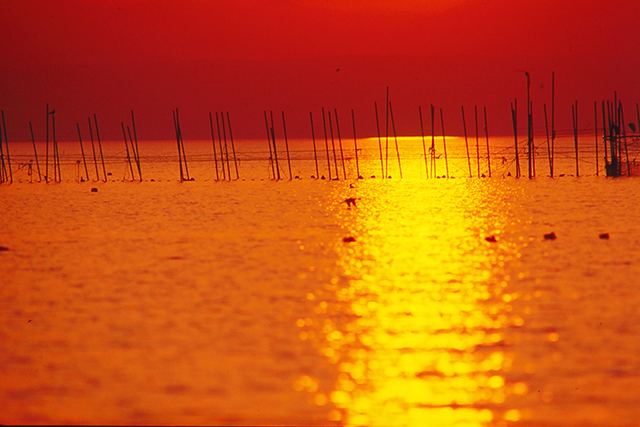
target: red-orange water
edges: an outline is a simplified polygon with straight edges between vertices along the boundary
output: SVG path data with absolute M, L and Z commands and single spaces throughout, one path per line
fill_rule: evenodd
M 559 178 L 424 179 L 419 152 L 403 179 L 318 181 L 307 178 L 316 167 L 307 159 L 302 180 L 268 181 L 268 164 L 243 163 L 245 181 L 215 182 L 205 162 L 193 164 L 194 182 L 177 183 L 177 165 L 161 159 L 146 167 L 145 182 L 74 183 L 74 173 L 61 184 L 29 183 L 24 171 L 12 185 L 0 185 L 0 247 L 0 295 L 0 422 L 8 424 L 200 424 L 499 425 L 578 426 L 636 425 L 639 418 L 640 331 L 638 327 L 640 234 L 637 179 Z M 119 176 L 126 168 L 122 161 L 111 167 Z M 376 170 L 374 155 L 364 167 Z M 558 239 L 543 239 L 552 230 Z M 356 207 L 343 202 L 356 197 Z

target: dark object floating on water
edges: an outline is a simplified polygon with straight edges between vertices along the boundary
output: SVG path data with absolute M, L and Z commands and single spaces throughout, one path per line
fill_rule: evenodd
M 497 241 L 495 236 L 493 235 L 491 236 L 485 237 L 485 240 L 488 242 L 495 242 Z
M 550 232 L 552 233 L 544 234 L 544 239 L 549 240 L 555 240 L 557 237 L 554 232 Z
M 324 175 L 322 175 L 320 179 L 323 180 L 325 180 L 326 179 Z
M 107 173 L 108 176 L 112 176 L 112 173 L 110 172 Z
M 370 175 L 372 176 L 369 178 L 373 179 L 377 177 L 375 175 Z
M 364 178 L 361 174 L 360 176 L 359 174 L 358 179 L 364 179 Z
M 352 184 L 350 184 L 350 188 L 352 189 L 356 187 Z
M 345 204 L 346 202 L 348 206 L 349 207 L 353 206 L 356 207 L 356 198 L 348 198 L 344 200 Z
M 603 233 L 599 235 L 599 238 L 602 239 L 609 239 L 610 237 L 608 233 Z
M 94 187 L 92 189 L 91 187 L 91 192 L 98 192 L 98 189 Z
M 350 236 L 348 237 L 343 238 L 343 242 L 347 243 L 354 242 L 357 240 L 354 237 Z
M 0 247 L 0 251 L 8 251 L 9 249 L 9 248 L 1 246 Z

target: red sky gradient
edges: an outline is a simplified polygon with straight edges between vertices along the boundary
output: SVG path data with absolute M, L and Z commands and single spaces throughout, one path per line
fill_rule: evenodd
M 630 110 L 640 99 L 640 2 L 633 0 L 590 1 L 586 0 L 271 0 L 151 0 L 20 0 L 0 3 L 0 108 L 5 111 L 10 141 L 30 140 L 28 121 L 33 121 L 38 141 L 44 139 L 45 103 L 56 109 L 60 140 L 76 140 L 75 122 L 85 123 L 88 115 L 98 113 L 105 139 L 119 139 L 120 121 L 127 120 L 130 109 L 135 110 L 140 139 L 171 139 L 173 135 L 172 108 L 180 108 L 184 138 L 208 138 L 208 111 L 230 110 L 235 138 L 263 138 L 264 130 L 262 110 L 286 111 L 289 136 L 310 137 L 308 113 L 320 114 L 320 108 L 338 108 L 348 123 L 350 109 L 354 108 L 360 136 L 375 134 L 374 100 L 384 112 L 385 89 L 389 85 L 398 131 L 402 134 L 419 134 L 418 105 L 426 112 L 430 103 L 444 109 L 448 133 L 461 133 L 460 105 L 472 110 L 474 104 L 488 107 L 490 134 L 511 134 L 510 102 L 518 98 L 524 124 L 525 71 L 531 72 L 535 121 L 542 126 L 542 104 L 551 102 L 551 71 L 555 71 L 558 132 L 571 129 L 571 102 L 579 100 L 582 127 L 593 126 L 593 102 L 611 98 L 615 90 Z

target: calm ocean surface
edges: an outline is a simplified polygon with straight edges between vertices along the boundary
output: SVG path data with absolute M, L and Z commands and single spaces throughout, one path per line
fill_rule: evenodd
M 377 139 L 360 142 L 360 180 L 356 179 L 355 151 L 344 143 L 344 171 L 340 155 L 328 157 L 334 178 L 337 169 L 341 180 L 317 180 L 311 141 L 290 141 L 293 181 L 289 177 L 285 150 L 278 153 L 283 181 L 271 181 L 266 142 L 236 142 L 240 180 L 217 182 L 210 142 L 185 141 L 189 172 L 195 181 L 180 183 L 175 143 L 145 142 L 140 144 L 143 182 L 132 182 L 122 143 L 104 143 L 109 182 L 97 182 L 90 144 L 85 144 L 90 182 L 78 182 L 86 173 L 77 143 L 61 143 L 62 183 L 39 183 L 34 160 L 30 176 L 26 164 L 34 158 L 31 144 L 11 144 L 14 184 L 0 184 L 0 245 L 9 249 L 0 253 L 0 424 L 217 424 L 479 426 L 640 426 L 640 179 L 595 177 L 595 154 L 586 149 L 577 178 L 569 141 L 556 157 L 556 178 L 550 178 L 545 148 L 538 154 L 536 179 L 516 179 L 509 139 L 492 145 L 491 179 L 482 145 L 480 171 L 488 178 L 478 178 L 476 144 L 470 140 L 472 180 L 463 139 L 449 141 L 449 166 L 440 156 L 436 174 L 444 176 L 447 166 L 455 179 L 427 179 L 421 139 L 400 139 L 402 180 L 393 140 L 389 140 L 388 179 L 382 180 Z M 320 175 L 328 175 L 324 140 L 318 142 Z M 44 144 L 39 144 L 40 167 L 44 173 Z M 557 240 L 543 238 L 554 231 Z M 344 201 L 355 197 L 355 207 Z

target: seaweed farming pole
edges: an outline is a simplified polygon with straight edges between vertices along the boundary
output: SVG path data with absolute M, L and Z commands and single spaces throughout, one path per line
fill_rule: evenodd
M 604 99 L 601 103 L 602 112 L 603 138 L 604 155 L 605 165 L 605 176 L 609 176 L 609 162 L 608 158 L 607 137 L 607 120 L 605 112 L 605 104 Z
M 532 160 L 532 171 L 534 178 L 536 175 L 536 149 L 535 145 L 533 127 L 534 129 L 533 120 L 533 109 L 532 100 L 530 103 L 530 108 L 531 112 L 530 116 L 531 128 L 531 146 L 532 150 L 531 154 Z
M 402 179 L 403 177 L 401 163 L 398 144 L 397 136 L 396 131 L 394 119 L 391 103 L 389 101 L 389 108 L 392 126 L 394 137 L 395 144 L 397 156 L 398 161 L 400 178 Z
M 384 166 L 382 148 L 381 138 L 380 131 L 379 120 L 378 113 L 377 104 L 374 100 L 374 105 L 376 121 L 378 139 L 379 145 L 380 157 L 382 172 L 382 179 L 385 179 L 384 170 Z
M 347 179 L 347 175 L 346 170 L 344 158 L 343 145 L 341 139 L 341 135 L 339 125 L 338 117 L 337 113 L 337 109 L 334 109 L 334 115 L 336 123 L 336 126 L 339 144 L 342 165 L 344 177 L 345 181 Z
M 172 110 L 174 122 L 174 126 L 176 135 L 179 164 L 180 178 L 180 182 L 184 181 L 184 174 L 182 162 L 182 154 L 180 144 L 180 139 L 178 127 L 177 116 L 176 111 L 177 113 L 177 108 L 176 110 Z
M 77 127 L 82 156 L 86 174 L 87 181 L 89 181 L 89 177 L 88 168 L 85 155 L 85 151 L 84 151 L 82 139 L 81 134 L 79 123 L 76 123 Z M 34 143 L 34 147 L 35 149 L 35 145 Z
M 94 112 L 94 119 L 96 131 L 96 138 L 98 142 L 99 150 L 101 158 L 103 170 L 104 182 L 107 182 L 107 176 L 106 169 L 103 152 L 100 136 L 98 125 L 97 116 Z
M 555 139 L 556 135 L 555 128 L 555 74 L 556 73 L 552 72 L 552 84 L 551 107 L 551 163 L 553 168 L 555 157 Z M 553 173 L 552 176 L 553 178 Z
M 1 113 L 2 119 L 2 124 L 5 142 L 6 147 L 7 163 L 9 174 L 9 180 L 12 184 L 13 182 L 12 169 L 11 165 L 9 147 L 5 118 L 4 112 L 2 109 Z
M 575 156 L 576 172 L 576 176 L 579 177 L 579 173 L 578 150 L 578 134 L 577 111 L 577 99 L 572 107 L 572 112 L 573 130 L 574 136 Z
M 484 128 L 486 140 L 487 152 L 488 174 L 490 178 L 492 175 L 491 169 L 490 154 L 490 149 L 488 131 L 486 105 L 484 108 L 483 106 L 484 116 Z
M 41 171 L 40 169 L 36 146 L 34 133 L 33 128 L 31 121 L 29 121 L 30 128 L 35 157 L 37 168 L 39 176 L 39 182 L 43 181 L 42 180 Z
M 286 127 L 285 116 L 284 111 L 281 111 L 283 124 L 283 128 L 285 141 L 285 145 L 287 154 L 288 169 L 290 178 L 291 181 L 293 179 L 291 165 L 290 155 L 287 136 Z
M 3 141 L 1 125 L 0 126 L 0 183 L 2 183 L 9 180 L 5 162 L 4 155 Z
M 465 107 L 461 106 L 463 125 L 465 141 L 467 158 L 468 161 L 469 175 L 471 179 L 472 177 L 471 163 L 470 160 L 469 147 L 467 135 L 466 121 L 465 119 L 464 108 Z
M 531 178 L 533 177 L 532 161 L 532 132 L 531 113 L 530 90 L 530 76 L 528 72 L 524 71 L 527 81 L 527 143 L 528 151 L 528 177 Z
M 125 145 L 126 153 L 126 158 L 131 174 L 131 180 L 133 181 L 135 178 L 132 164 L 130 154 L 129 148 L 127 140 L 127 136 L 123 122 L 121 122 L 121 124 L 123 135 Z
M 280 171 L 277 154 L 277 149 L 275 135 L 275 129 L 273 117 L 273 113 L 274 112 L 270 111 L 271 127 L 271 138 L 272 138 L 274 154 L 276 171 L 277 175 L 277 180 L 281 179 L 280 175 Z
M 431 167 L 432 177 L 436 177 L 436 161 L 435 138 L 435 108 L 433 104 L 430 105 L 431 115 L 431 124 L 432 138 L 430 152 Z
M 548 155 L 548 159 L 550 171 L 550 177 L 553 177 L 553 166 L 551 149 L 550 142 L 550 138 L 548 122 L 547 111 L 546 104 L 543 104 L 544 110 L 545 127 L 546 135 L 547 147 Z
M 357 174 L 357 178 L 360 179 L 363 177 L 360 175 L 359 162 L 358 150 L 356 134 L 355 118 L 353 109 L 351 109 L 352 123 L 353 133 L 354 143 L 354 147 L 356 162 Z M 314 147 L 315 149 L 315 145 L 314 143 Z
M 425 165 L 426 175 L 428 179 L 429 177 L 429 170 L 427 158 L 427 153 L 425 140 L 424 133 L 423 118 L 421 110 L 421 108 L 419 105 L 419 113 L 421 132 L 423 148 L 423 150 Z
M 630 167 L 630 163 L 628 149 L 625 124 L 622 104 L 621 101 L 619 105 L 621 119 L 620 120 L 620 127 L 622 130 L 622 136 L 624 143 L 625 154 L 627 167 L 627 176 L 631 175 Z
M 389 109 L 390 111 L 389 102 L 389 88 L 387 85 L 386 90 L 386 110 L 385 133 L 385 166 L 383 174 L 384 177 L 388 177 L 388 166 L 389 144 Z
M 216 174 L 216 181 L 219 181 L 219 176 L 217 160 L 217 156 L 215 142 L 215 137 L 213 125 L 212 114 L 213 113 L 209 112 L 210 123 L 210 127 L 212 142 L 213 151 L 214 159 L 214 163 Z
M 514 150 L 515 154 L 516 172 L 516 177 L 519 179 L 521 175 L 519 159 L 518 141 L 517 130 L 517 98 L 511 105 L 511 109 L 512 121 L 514 133 Z
M 332 148 L 334 160 L 336 176 L 336 179 L 339 179 L 339 174 L 337 160 L 336 150 L 333 132 L 333 130 L 331 118 L 331 111 L 329 111 L 328 114 L 329 127 L 331 140 L 332 144 Z
M 222 129 L 224 142 L 225 154 L 227 166 L 228 178 L 230 182 L 232 178 L 230 167 L 230 164 L 228 148 L 226 130 L 225 120 L 224 113 L 220 111 L 220 115 L 222 120 Z
M 55 119 L 55 115 L 56 114 L 52 113 L 52 133 L 54 161 L 54 180 L 57 182 L 61 182 L 61 174 L 60 165 L 59 152 L 56 135 Z
M 49 157 L 49 119 L 50 113 L 49 109 L 49 105 L 47 102 L 46 107 L 47 110 L 46 115 L 46 135 L 45 158 L 45 180 L 48 184 L 49 178 L 49 174 L 48 170 L 49 162 L 48 163 Z M 4 168 L 4 158 L 2 159 L 3 165 Z
M 140 161 L 139 153 L 136 142 L 135 147 L 133 142 L 134 140 L 132 136 L 131 130 L 129 126 L 127 126 L 127 131 L 129 136 L 129 140 L 131 141 L 132 150 L 134 150 L 134 159 L 136 163 L 138 172 L 139 174 L 139 181 L 142 182 L 142 177 Z
M 234 140 L 233 138 L 230 119 L 228 110 L 226 113 L 227 117 L 227 121 L 229 130 L 229 134 L 232 150 L 232 152 L 234 160 L 234 165 L 236 173 L 236 179 L 239 179 L 238 165 L 236 156 Z
M 444 126 L 443 113 L 442 108 L 440 108 L 441 125 L 443 142 L 444 152 L 445 157 L 446 175 L 447 179 L 449 178 L 449 174 L 448 161 L 446 145 L 446 139 Z
M 264 116 L 267 135 L 268 144 L 269 148 L 269 162 L 271 166 L 271 170 L 273 175 L 274 180 L 276 176 L 274 166 L 273 155 L 271 141 L 271 134 L 267 116 L 266 110 L 264 110 Z M 218 132 L 219 130 L 219 125 L 218 127 Z
M 324 107 L 322 109 L 323 127 L 325 143 L 325 147 L 327 160 L 328 170 L 329 180 L 333 179 L 332 178 L 331 173 L 331 168 L 329 152 L 328 141 L 327 131 L 326 127 L 326 123 Z
M 97 181 L 100 181 L 99 171 L 98 166 L 96 153 L 94 140 L 92 126 L 91 119 L 92 118 L 88 117 L 90 136 L 92 147 L 93 154 L 95 169 L 96 171 Z
M 190 173 L 189 175 L 187 160 L 184 145 L 183 137 L 179 120 L 179 112 L 177 107 L 176 109 L 176 116 L 180 145 L 182 152 L 182 159 L 184 163 L 184 168 L 187 182 L 188 181 L 190 181 Z
M 480 159 L 479 138 L 479 133 L 478 116 L 477 105 L 474 105 L 475 130 L 476 143 L 477 165 L 477 176 L 480 177 L 481 175 Z M 516 142 L 516 157 L 517 155 L 517 140 Z M 518 166 L 518 171 L 519 169 L 519 164 Z
M 223 180 L 226 180 L 226 172 L 224 164 L 224 152 L 222 142 L 222 134 L 220 124 L 220 120 L 218 112 L 216 112 L 216 121 L 218 137 L 220 154 L 220 157 L 222 173 Z M 267 126 L 267 133 L 269 133 L 268 124 Z M 266 111 L 265 113 L 265 121 L 266 119 Z M 274 172 L 274 176 L 275 178 L 275 174 Z
M 598 102 L 594 101 L 594 132 L 595 140 L 594 138 L 595 152 L 596 176 L 599 176 L 599 166 L 598 161 L 599 163 L 598 144 L 598 120 L 597 118 L 598 114 L 597 107 L 597 103 Z
M 312 112 L 310 112 L 310 119 L 312 138 L 314 154 L 314 157 L 316 172 L 315 178 L 318 179 L 319 177 L 319 170 L 317 154 L 317 149 L 316 145 L 314 128 L 313 121 Z
M 139 147 L 138 143 L 137 134 L 133 110 L 131 110 L 131 115 L 133 131 L 133 137 L 134 137 L 133 141 L 135 141 L 135 156 L 137 167 L 139 174 L 140 182 L 142 182 L 141 164 L 140 159 Z M 131 141 L 131 133 L 129 128 L 127 126 L 127 128 L 129 132 L 130 139 Z

